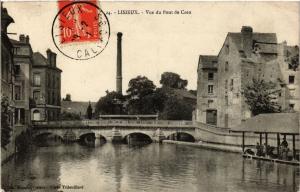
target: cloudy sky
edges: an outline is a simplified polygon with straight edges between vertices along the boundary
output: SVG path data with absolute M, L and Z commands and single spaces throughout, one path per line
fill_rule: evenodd
M 252 26 L 255 32 L 268 32 L 277 33 L 278 42 L 286 41 L 291 45 L 299 44 L 299 3 L 293 2 L 193 2 L 101 2 L 102 11 L 116 11 L 124 9 L 133 9 L 145 12 L 147 10 L 183 10 L 192 11 L 191 15 L 123 15 L 113 14 L 108 16 L 111 28 L 111 36 L 108 45 L 102 53 L 95 58 L 85 61 L 78 61 L 67 58 L 56 49 L 51 36 L 51 25 L 58 10 L 56 2 L 5 2 L 3 6 L 8 9 L 9 14 L 14 18 L 15 22 L 9 26 L 8 32 L 18 33 L 9 37 L 16 39 L 19 34 L 25 34 L 30 36 L 30 41 L 34 52 L 38 51 L 45 55 L 45 50 L 49 48 L 58 54 L 57 59 L 58 67 L 62 69 L 62 98 L 67 93 L 72 94 L 72 100 L 83 101 L 96 101 L 105 94 L 105 90 L 115 90 L 116 74 L 116 35 L 119 31 L 123 32 L 123 94 L 127 88 L 128 81 L 138 75 L 145 75 L 159 87 L 160 75 L 167 70 L 180 74 L 182 78 L 188 79 L 188 89 L 196 89 L 197 77 L 197 63 L 199 54 L 217 54 L 221 47 L 226 36 L 227 32 L 239 32 L 243 25 Z

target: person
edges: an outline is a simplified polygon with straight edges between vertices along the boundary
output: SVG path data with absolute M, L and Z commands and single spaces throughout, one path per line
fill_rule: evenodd
M 263 155 L 262 153 L 263 156 L 269 155 L 267 153 L 267 146 L 265 142 L 263 146 L 263 152 L 262 150 Z
M 256 148 L 257 152 L 256 153 L 257 156 L 261 156 L 262 154 L 261 147 L 259 143 L 257 141 Z
M 287 160 L 287 155 L 289 150 L 288 147 L 288 141 L 287 143 L 286 138 L 284 138 L 280 146 L 281 146 L 282 150 L 282 158 L 285 160 Z
M 284 146 L 282 147 L 287 148 L 288 146 L 288 141 L 287 143 L 286 138 L 284 138 L 281 144 L 281 146 Z

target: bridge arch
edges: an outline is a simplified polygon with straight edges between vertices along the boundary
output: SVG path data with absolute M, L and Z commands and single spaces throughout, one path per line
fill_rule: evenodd
M 132 132 L 127 134 L 123 137 L 123 141 L 127 144 L 133 144 L 138 143 L 138 144 L 142 143 L 145 144 L 149 144 L 153 142 L 151 135 L 147 134 L 148 133 L 138 132 Z
M 167 140 L 170 140 L 183 141 L 188 142 L 195 142 L 196 140 L 194 136 L 190 133 L 182 131 L 177 131 L 179 132 L 174 132 L 170 134 L 169 133 L 166 137 Z

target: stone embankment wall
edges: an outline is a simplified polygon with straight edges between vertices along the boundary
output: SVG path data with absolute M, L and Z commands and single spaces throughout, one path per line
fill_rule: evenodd
M 237 133 L 233 132 L 228 128 L 220 128 L 206 124 L 200 123 L 197 122 L 195 132 L 196 140 L 205 142 L 209 143 L 225 145 L 241 146 L 242 144 L 242 133 Z M 256 145 L 257 142 L 259 142 L 259 134 L 249 133 L 245 133 L 245 145 Z M 268 134 L 268 144 L 272 146 L 277 146 L 277 135 L 275 134 Z M 289 144 L 289 148 L 292 149 L 292 136 L 288 135 L 287 134 L 286 138 Z M 297 137 L 296 135 L 296 149 L 299 149 L 299 136 Z M 263 133 L 262 138 L 262 143 L 265 143 L 265 136 Z M 283 139 L 283 135 L 280 135 L 280 141 L 284 140 Z

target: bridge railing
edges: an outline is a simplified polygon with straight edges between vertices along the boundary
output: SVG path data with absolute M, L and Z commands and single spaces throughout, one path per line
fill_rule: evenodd
M 60 127 L 69 126 L 98 126 L 109 125 L 111 126 L 116 125 L 120 125 L 124 126 L 128 125 L 141 125 L 148 126 L 146 125 L 152 126 L 150 125 L 167 126 L 192 126 L 194 122 L 190 121 L 186 121 L 170 120 L 121 120 L 114 119 L 110 120 L 84 120 L 64 121 L 58 121 L 38 122 L 37 122 L 32 123 L 36 126 Z

